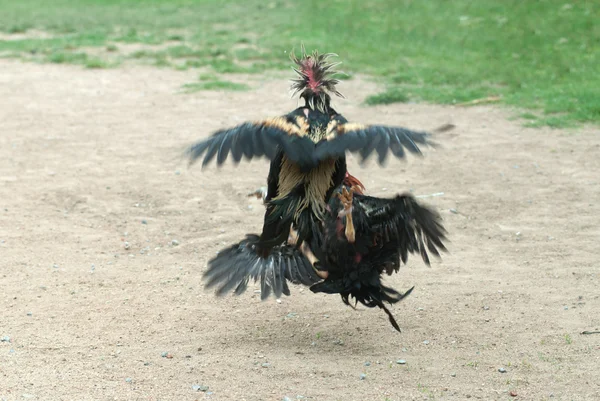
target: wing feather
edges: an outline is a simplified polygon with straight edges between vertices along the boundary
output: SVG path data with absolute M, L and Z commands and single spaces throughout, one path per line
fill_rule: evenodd
M 216 295 L 221 296 L 233 290 L 234 295 L 239 295 L 245 292 L 250 280 L 259 281 L 261 288 L 261 299 L 266 299 L 273 293 L 278 299 L 283 294 L 289 296 L 290 292 L 287 281 L 297 284 L 310 285 L 317 283 L 320 279 L 314 271 L 310 263 L 297 248 L 287 245 L 282 245 L 275 247 L 267 258 L 261 258 L 254 252 L 253 245 L 259 241 L 258 235 L 250 234 L 242 241 L 223 250 L 215 257 L 209 261 L 207 270 L 203 276 L 206 288 L 216 287 Z
M 232 136 L 231 147 L 230 151 L 235 164 L 238 164 L 241 160 L 244 154 L 243 146 L 242 145 L 239 140 L 239 136 L 233 135 Z
M 392 245 L 396 247 L 401 260 L 405 264 L 410 253 L 419 253 L 426 264 L 430 263 L 428 252 L 437 257 L 441 256 L 439 251 L 446 251 L 444 244 L 446 232 L 442 224 L 440 215 L 430 208 L 419 204 L 415 198 L 409 194 L 400 195 L 390 199 L 384 199 L 355 194 L 353 200 L 353 216 L 357 224 L 357 236 L 360 240 L 369 242 L 373 237 L 381 239 L 377 247 Z
M 331 157 L 343 157 L 346 151 L 354 153 L 358 152 L 363 161 L 376 151 L 378 155 L 378 160 L 381 165 L 385 162 L 389 149 L 394 156 L 400 159 L 405 157 L 405 149 L 416 155 L 421 155 L 421 150 L 419 145 L 430 146 L 436 145 L 429 140 L 431 135 L 425 132 L 419 132 L 400 127 L 376 125 L 365 125 L 352 123 L 335 124 L 328 135 L 327 140 L 319 143 L 315 151 L 316 159 L 321 160 Z
M 402 145 L 398 137 L 393 135 L 394 136 L 390 136 L 390 144 L 389 146 L 392 153 L 396 158 L 401 159 L 405 157 L 405 153 Z
M 214 141 L 209 144 L 208 149 L 204 158 L 202 164 L 203 167 L 209 163 L 214 157 L 217 153 L 219 148 L 220 148 L 221 141 Z
M 378 154 L 378 161 L 381 166 L 385 163 L 390 145 L 391 140 L 390 135 L 379 135 L 379 140 L 377 144 L 376 145 L 376 150 Z
M 217 160 L 217 164 L 219 165 L 223 164 L 223 163 L 227 157 L 229 150 L 230 152 L 232 142 L 234 137 L 231 132 L 230 132 L 225 135 L 225 136 L 219 147 L 218 151 Z
M 217 157 L 217 165 L 221 166 L 226 160 L 230 153 L 236 164 L 244 156 L 248 159 L 263 157 L 273 160 L 280 149 L 289 155 L 290 159 L 306 169 L 316 166 L 318 162 L 314 154 L 315 145 L 306 134 L 308 123 L 299 124 L 294 120 L 284 117 L 277 117 L 254 122 L 246 122 L 234 127 L 220 130 L 215 132 L 211 136 L 192 145 L 185 151 L 190 165 L 202 158 L 202 166 L 204 167 Z

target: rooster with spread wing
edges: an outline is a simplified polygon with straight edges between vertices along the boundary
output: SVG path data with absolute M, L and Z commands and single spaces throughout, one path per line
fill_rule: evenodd
M 326 211 L 326 206 L 335 188 L 352 177 L 347 175 L 346 152 L 356 153 L 364 160 L 376 151 L 379 163 L 383 165 L 389 152 L 399 159 L 404 158 L 406 151 L 420 155 L 419 145 L 431 145 L 429 134 L 396 127 L 350 123 L 331 106 L 331 95 L 342 96 L 336 89 L 337 80 L 332 77 L 336 63 L 327 62 L 332 54 L 306 54 L 303 48 L 300 60 L 292 55 L 299 76 L 293 83 L 292 88 L 305 101 L 304 105 L 284 116 L 246 123 L 218 131 L 208 138 L 193 145 L 186 151 L 191 164 L 203 157 L 202 166 L 206 165 L 216 157 L 217 165 L 222 165 L 230 154 L 236 164 L 244 157 L 248 159 L 264 156 L 271 161 L 265 201 L 266 211 L 261 235 L 247 238 L 246 245 L 261 258 L 263 265 L 275 248 L 286 242 L 292 228 L 297 234 L 296 245 L 301 246 L 306 240 L 318 249 L 323 245 L 313 241 L 323 236 L 316 235 L 322 226 Z
M 403 294 L 381 283 L 381 276 L 384 272 L 390 275 L 400 269 L 400 263 L 406 263 L 409 254 L 416 253 L 421 255 L 425 263 L 429 265 L 428 252 L 436 256 L 444 249 L 445 231 L 438 213 L 418 203 L 412 195 L 406 194 L 389 199 L 384 199 L 362 195 L 360 189 L 343 184 L 335 189 L 325 209 L 324 219 L 311 238 L 309 247 L 320 264 L 320 272 L 326 272 L 325 276 L 315 274 L 313 263 L 302 250 L 290 244 L 276 245 L 266 258 L 261 258 L 247 245 L 258 242 L 258 235 L 248 235 L 245 240 L 222 251 L 208 263 L 209 267 L 204 276 L 208 288 L 217 287 L 217 296 L 233 290 L 238 295 L 245 291 L 250 280 L 260 281 L 262 299 L 274 293 L 277 297 L 290 294 L 288 282 L 310 286 L 311 291 L 340 295 L 347 306 L 350 298 L 368 307 L 379 307 L 385 311 L 394 328 L 400 332 L 398 324 L 384 303 L 395 304 L 412 292 L 412 288 Z

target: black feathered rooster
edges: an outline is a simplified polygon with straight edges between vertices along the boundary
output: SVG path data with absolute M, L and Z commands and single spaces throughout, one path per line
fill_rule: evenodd
M 320 276 L 316 274 L 310 261 L 302 251 L 292 244 L 276 245 L 266 259 L 261 259 L 249 245 L 259 240 L 257 235 L 248 235 L 245 240 L 226 249 L 209 261 L 209 267 L 204 276 L 208 289 L 217 285 L 217 295 L 222 295 L 232 290 L 237 294 L 244 293 L 250 279 L 261 282 L 261 298 L 266 298 L 273 291 L 275 295 L 290 294 L 288 282 L 309 286 L 312 291 L 332 294 L 339 293 L 346 304 L 350 306 L 350 297 L 368 307 L 380 307 L 386 312 L 393 327 L 400 332 L 399 326 L 384 303 L 394 304 L 410 294 L 412 288 L 403 294 L 381 284 L 381 276 L 384 272 L 389 275 L 399 270 L 401 262 L 406 263 L 409 254 L 418 253 L 429 266 L 428 252 L 437 256 L 444 247 L 445 232 L 439 215 L 434 211 L 418 203 L 412 195 L 406 194 L 389 199 L 384 199 L 362 195 L 351 186 L 343 184 L 335 189 L 325 209 L 324 219 L 319 229 L 311 239 L 310 248 L 320 265 L 319 270 L 325 274 Z
M 346 176 L 346 152 L 358 153 L 363 161 L 375 151 L 378 155 L 379 164 L 383 164 L 389 152 L 398 158 L 403 158 L 406 151 L 420 155 L 419 145 L 431 145 L 428 134 L 409 130 L 404 128 L 350 123 L 331 106 L 331 95 L 342 96 L 336 89 L 337 80 L 332 77 L 336 63 L 327 62 L 332 54 L 306 54 L 303 48 L 300 60 L 292 55 L 299 77 L 293 81 L 292 89 L 305 101 L 304 105 L 284 116 L 244 123 L 235 127 L 221 130 L 190 147 L 187 152 L 190 164 L 203 157 L 202 166 L 206 165 L 216 157 L 217 165 L 221 165 L 230 154 L 236 164 L 243 158 L 266 157 L 271 161 L 265 201 L 266 211 L 261 235 L 248 237 L 245 243 L 264 260 L 273 252 L 275 257 L 279 251 L 275 248 L 285 242 L 292 227 L 297 233 L 297 245 L 301 246 L 306 241 L 310 242 L 320 228 L 326 212 L 326 206 L 334 189 L 342 183 Z

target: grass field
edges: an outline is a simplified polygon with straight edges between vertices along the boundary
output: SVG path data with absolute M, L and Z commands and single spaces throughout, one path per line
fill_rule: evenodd
M 184 90 L 221 89 L 244 89 L 243 85 L 230 82 L 223 75 L 229 73 L 254 73 L 289 67 L 288 52 L 304 43 L 308 49 L 339 53 L 346 73 L 366 73 L 386 83 L 387 91 L 367 99 L 368 104 L 415 101 L 423 101 L 447 104 L 493 102 L 521 107 L 527 125 L 570 126 L 581 122 L 600 122 L 600 23 L 600 9 L 595 1 L 511 0 L 398 1 L 394 0 L 269 1 L 165 0 L 78 0 L 28 0 L 24 1 L 0 0 L 0 55 L 44 62 L 80 64 L 90 68 L 108 68 L 132 61 L 182 69 L 200 68 L 204 78 Z

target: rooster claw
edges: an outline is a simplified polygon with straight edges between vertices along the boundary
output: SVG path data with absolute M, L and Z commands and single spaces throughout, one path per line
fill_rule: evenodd
M 355 190 L 352 186 L 349 191 L 346 187 L 343 187 L 341 192 L 337 193 L 336 195 L 342 203 L 344 210 L 339 213 L 340 217 L 344 216 L 352 212 L 353 195 Z

